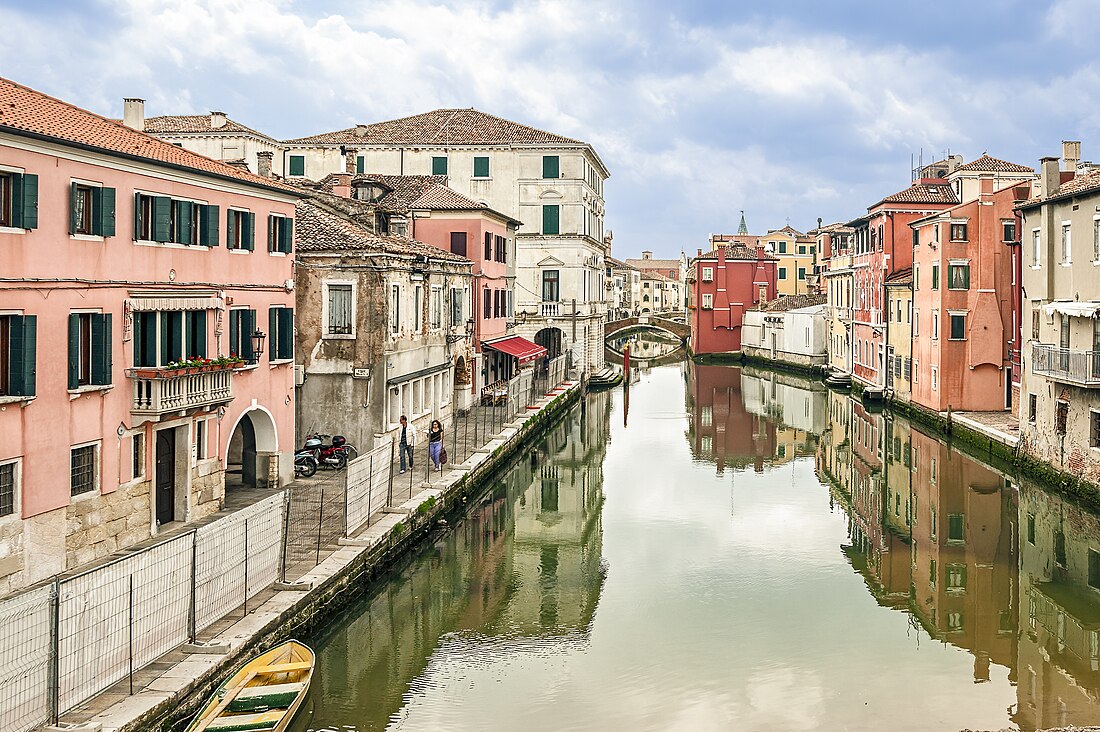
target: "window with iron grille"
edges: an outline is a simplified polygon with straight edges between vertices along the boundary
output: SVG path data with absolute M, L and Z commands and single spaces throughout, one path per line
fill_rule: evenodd
M 1037 394 L 1029 394 L 1028 420 L 1032 423 L 1036 423 L 1037 413 Z
M 1090 447 L 1100 447 L 1100 412 L 1094 411 L 1090 411 Z
M 71 449 L 71 467 L 70 471 L 71 487 L 71 495 L 76 496 L 93 491 L 96 486 L 96 445 L 79 446 Z
M 1056 407 L 1055 422 L 1055 428 L 1058 435 L 1065 435 L 1067 430 L 1068 410 L 1068 402 L 1059 400 Z
M 0 516 L 5 516 L 13 514 L 15 509 L 16 467 L 17 467 L 15 462 L 0 464 Z

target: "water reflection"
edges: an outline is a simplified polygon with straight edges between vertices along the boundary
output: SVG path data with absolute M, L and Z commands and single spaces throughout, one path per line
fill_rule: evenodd
M 632 361 L 639 362 L 643 365 L 650 365 L 654 363 L 677 360 L 683 356 L 683 343 L 681 339 L 664 331 L 654 330 L 637 330 L 607 340 L 606 345 L 610 355 L 616 356 L 620 360 L 627 344 L 630 344 L 630 352 Z
M 484 667 L 490 658 L 514 654 L 550 652 L 554 646 L 585 645 L 604 580 L 602 556 L 603 455 L 606 450 L 611 399 L 605 394 L 590 396 L 584 410 L 578 408 L 521 457 L 453 532 L 414 560 L 376 595 L 345 614 L 344 620 L 313 641 L 320 651 L 314 701 L 317 724 L 301 721 L 297 729 L 383 730 L 394 715 L 407 716 L 419 703 L 433 703 L 432 689 L 456 669 Z

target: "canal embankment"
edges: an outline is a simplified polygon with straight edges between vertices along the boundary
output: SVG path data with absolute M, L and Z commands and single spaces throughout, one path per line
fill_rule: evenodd
M 249 602 L 242 616 L 219 623 L 197 643 L 189 644 L 149 665 L 156 673 L 145 673 L 143 682 L 132 689 L 113 687 L 60 718 L 62 723 L 100 732 L 175 729 L 198 709 L 228 672 L 256 652 L 291 637 L 302 636 L 331 619 L 406 556 L 452 524 L 464 512 L 467 500 L 482 490 L 512 457 L 559 419 L 586 391 L 581 381 L 564 381 L 519 412 L 469 457 L 439 480 L 419 485 L 402 504 L 386 507 L 376 518 L 338 542 L 339 546 L 325 559 L 292 582 L 276 582 Z

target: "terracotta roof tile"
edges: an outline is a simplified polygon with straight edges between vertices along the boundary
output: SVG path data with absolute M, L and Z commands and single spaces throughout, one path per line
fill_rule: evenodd
M 760 307 L 761 311 L 776 312 L 793 310 L 825 304 L 828 298 L 826 294 L 799 294 L 795 295 L 781 295 L 776 299 L 766 303 Z
M 1035 173 L 1034 169 L 1026 166 L 1013 163 L 990 156 L 984 153 L 981 157 L 969 163 L 959 166 L 956 171 L 1004 172 Z
M 284 141 L 290 145 L 305 144 L 386 145 L 398 144 L 451 145 L 561 144 L 566 145 L 582 145 L 586 143 L 533 128 L 473 109 L 440 109 L 404 118 Z
M 1054 193 L 1054 197 L 1079 194 L 1091 191 L 1100 187 L 1100 170 L 1095 170 L 1082 175 L 1078 175 L 1066 182 L 1061 184 Z
M 173 166 L 284 192 L 298 192 L 295 188 L 275 180 L 268 179 L 203 156 L 125 126 L 120 123 L 82 109 L 4 78 L 0 78 L 0 128 L 46 137 L 64 143 L 69 143 Z
M 165 115 L 146 118 L 144 122 L 144 132 L 151 134 L 193 133 L 228 133 L 249 134 L 272 142 L 276 142 L 273 138 L 226 117 L 224 125 L 217 128 L 211 127 L 211 115 Z
M 904 268 L 906 269 L 899 270 L 887 276 L 883 282 L 887 285 L 908 285 L 913 283 L 913 272 L 912 268 Z
M 918 182 L 904 190 L 884 198 L 878 203 L 922 203 L 945 204 L 956 204 L 958 200 L 950 184 L 946 183 L 926 183 Z
M 460 263 L 469 263 L 468 259 L 431 246 L 422 242 L 404 237 L 379 235 L 358 224 L 327 205 L 330 201 L 316 197 L 297 202 L 296 213 L 296 238 L 298 251 L 303 253 L 322 252 L 358 251 L 379 252 L 400 255 L 420 255 Z

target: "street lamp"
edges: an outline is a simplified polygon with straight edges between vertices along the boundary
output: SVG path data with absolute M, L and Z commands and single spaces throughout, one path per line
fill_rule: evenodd
M 267 335 L 257 328 L 251 335 L 252 354 L 255 362 L 258 362 L 264 351 L 264 343 Z

